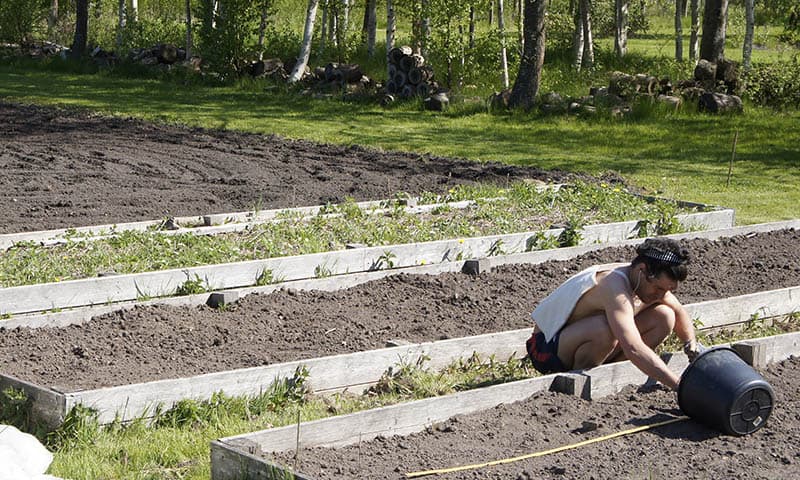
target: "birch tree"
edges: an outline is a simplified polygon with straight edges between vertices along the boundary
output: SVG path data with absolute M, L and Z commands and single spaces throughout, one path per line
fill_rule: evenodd
M 697 59 L 699 48 L 699 0 L 690 0 L 691 30 L 689 48 L 689 57 L 692 61 L 696 61 Z
M 575 60 L 575 66 L 576 70 L 580 70 L 584 66 L 590 67 L 594 62 L 593 44 L 591 22 L 591 0 L 577 0 L 575 20 L 574 46 Z
M 627 52 L 627 38 L 628 26 L 629 4 L 629 0 L 615 0 L 615 28 L 614 49 L 617 56 L 621 58 L 625 56 Z
M 313 33 L 315 20 L 319 3 L 319 0 L 309 0 L 304 30 L 304 34 L 299 57 L 288 79 L 288 83 L 294 83 L 300 80 L 304 73 L 309 60 L 312 43 Z
M 501 43 L 501 63 L 503 83 L 504 88 L 509 88 L 509 83 L 508 66 L 505 33 L 504 8 L 504 0 L 498 0 L 498 26 Z
M 534 104 L 540 86 L 542 69 L 545 53 L 545 28 L 546 0 L 524 0 L 524 49 L 521 57 L 519 70 L 509 100 L 509 106 L 513 108 L 530 109 Z
M 395 34 L 396 33 L 395 16 L 393 0 L 386 0 L 387 4 L 387 15 L 386 38 L 386 51 L 387 55 L 392 48 L 394 48 Z
M 48 38 L 52 40 L 55 32 L 55 28 L 58 21 L 59 11 L 59 5 L 58 0 L 51 0 L 51 3 L 47 19 L 48 27 L 47 34 Z

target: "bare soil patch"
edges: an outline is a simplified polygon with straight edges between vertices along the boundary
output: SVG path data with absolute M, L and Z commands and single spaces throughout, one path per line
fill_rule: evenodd
M 592 401 L 552 392 L 535 393 L 525 401 L 502 405 L 476 414 L 454 417 L 417 434 L 382 438 L 345 448 L 331 449 L 317 448 L 301 450 L 296 470 L 319 479 L 368 478 L 401 479 L 409 472 L 468 465 L 519 456 L 572 444 L 682 415 L 678 408 L 674 393 L 661 388 L 639 389 L 628 387 L 620 394 Z M 425 478 L 448 479 L 509 479 L 513 480 L 552 479 L 772 479 L 795 478 L 800 458 L 798 423 L 800 414 L 800 358 L 793 357 L 783 362 L 770 365 L 761 372 L 776 392 L 775 406 L 769 420 L 761 430 L 744 437 L 726 436 L 693 421 L 685 421 L 545 456 L 502 465 Z M 276 463 L 294 466 L 294 452 L 276 457 Z M 595 424 L 597 428 L 588 432 L 585 422 Z
M 358 201 L 389 198 L 401 191 L 413 194 L 427 192 L 443 193 L 453 185 L 511 181 L 526 178 L 559 183 L 579 176 L 560 172 L 406 153 L 378 151 L 357 146 L 340 146 L 230 131 L 196 129 L 154 124 L 128 118 L 109 117 L 78 111 L 0 102 L 0 217 L 0 233 L 5 233 L 150 220 L 173 216 L 187 216 L 343 202 L 348 196 Z
M 635 254 L 632 247 L 603 249 L 569 261 L 552 261 L 539 265 L 507 265 L 475 277 L 455 272 L 435 276 L 400 274 L 337 292 L 283 290 L 267 295 L 249 295 L 225 312 L 205 307 L 148 306 L 101 316 L 83 325 L 58 328 L 0 330 L 0 371 L 41 385 L 54 386 L 66 391 L 181 377 L 384 347 L 387 340 L 398 339 L 420 342 L 532 327 L 529 315 L 537 303 L 571 275 L 592 264 L 631 260 Z M 677 293 L 682 302 L 689 303 L 800 285 L 800 231 L 787 230 L 746 237 L 742 236 L 714 241 L 696 239 L 685 242 L 695 255 L 690 276 Z

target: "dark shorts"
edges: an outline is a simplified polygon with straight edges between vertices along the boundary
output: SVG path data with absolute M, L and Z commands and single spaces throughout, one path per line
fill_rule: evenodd
M 528 355 L 535 369 L 543 374 L 547 374 L 567 371 L 557 354 L 560 332 L 555 335 L 549 342 L 546 342 L 544 332 L 535 333 L 527 340 L 526 344 Z

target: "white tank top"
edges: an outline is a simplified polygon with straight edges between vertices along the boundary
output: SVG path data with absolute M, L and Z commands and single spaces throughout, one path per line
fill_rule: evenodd
M 547 297 L 539 303 L 531 315 L 535 323 L 544 334 L 546 341 L 550 341 L 563 327 L 567 322 L 579 299 L 590 289 L 597 285 L 596 273 L 608 271 L 622 275 L 631 288 L 627 275 L 618 269 L 629 266 L 629 263 L 613 263 L 593 266 L 586 269 L 569 278 Z

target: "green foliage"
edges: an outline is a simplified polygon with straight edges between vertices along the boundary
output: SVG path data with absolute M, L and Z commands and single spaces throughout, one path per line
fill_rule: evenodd
M 800 76 L 800 63 L 797 56 L 792 60 L 788 62 L 777 62 L 768 64 L 760 63 L 754 63 L 750 71 L 745 74 L 745 92 L 748 98 L 759 104 L 776 108 L 800 108 L 800 84 L 797 80 Z
M 215 392 L 208 401 L 201 401 L 189 399 L 180 400 L 165 412 L 159 407 L 154 416 L 153 424 L 159 427 L 180 428 L 198 428 L 211 426 L 217 428 L 232 418 L 243 419 L 251 419 L 262 415 L 267 412 L 273 412 L 286 409 L 291 406 L 302 406 L 306 401 L 310 393 L 310 388 L 307 381 L 309 373 L 305 366 L 296 369 L 292 377 L 278 379 L 270 384 L 269 388 L 260 394 L 251 397 L 247 396 L 229 396 L 221 392 Z
M 140 17 L 136 22 L 128 22 L 124 29 L 122 29 L 120 39 L 121 53 L 134 48 L 141 48 L 148 47 L 162 43 L 169 43 L 180 47 L 185 45 L 186 26 L 184 22 L 180 20 L 171 20 L 164 18 L 144 18 Z M 97 41 L 101 44 L 112 44 L 117 40 L 108 38 L 103 41 Z
M 254 2 L 247 0 L 227 0 L 215 13 L 207 1 L 202 2 L 200 15 L 203 20 L 198 37 L 199 51 L 208 67 L 212 70 L 222 74 L 239 74 L 243 73 L 250 60 L 254 59 L 256 55 L 255 35 L 260 22 L 261 12 L 265 0 Z M 214 25 L 212 29 L 212 19 Z
M 80 404 L 73 407 L 67 414 L 62 424 L 54 431 L 48 434 L 47 439 L 47 443 L 54 448 L 59 449 L 66 449 L 73 448 L 77 446 L 92 446 L 94 439 L 100 434 L 100 425 L 98 419 L 98 412 L 95 410 Z
M 32 402 L 27 396 L 23 390 L 10 387 L 6 387 L 0 394 L 0 423 L 10 424 L 15 426 L 21 430 L 29 430 L 31 421 L 30 415 Z
M 197 274 L 192 279 L 187 272 L 187 279 L 176 290 L 175 295 L 188 295 L 204 293 L 210 290 L 207 281 L 202 280 Z
M 18 43 L 24 45 L 28 44 L 33 41 L 36 36 L 39 32 L 41 25 L 47 14 L 48 8 L 50 2 L 46 0 L 2 0 L 0 3 L 0 42 Z

